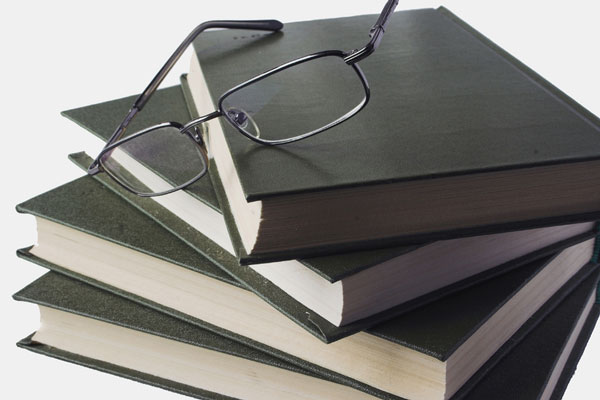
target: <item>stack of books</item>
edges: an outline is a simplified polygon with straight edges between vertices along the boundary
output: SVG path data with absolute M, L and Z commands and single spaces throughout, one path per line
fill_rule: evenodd
M 209 175 L 179 193 L 153 198 L 139 197 L 125 190 L 104 174 L 79 178 L 18 205 L 17 210 L 37 217 L 38 244 L 17 251 L 18 255 L 51 271 L 16 294 L 15 299 L 40 305 L 41 329 L 18 343 L 19 347 L 198 398 L 447 399 L 559 398 L 564 391 L 598 317 L 600 189 L 600 120 L 444 8 L 396 12 L 386 30 L 389 38 L 373 57 L 361 62 L 374 94 L 368 106 L 350 121 L 303 142 L 279 148 L 258 146 L 216 119 L 203 128 L 212 153 Z M 178 86 L 159 90 L 130 130 L 165 121 L 186 121 L 214 110 L 215 95 L 278 63 L 325 48 L 347 48 L 359 42 L 373 15 L 287 24 L 282 35 L 247 35 L 234 31 L 207 32 L 196 42 L 190 70 Z M 66 111 L 65 116 L 106 141 L 130 106 L 132 97 Z M 162 179 L 149 167 L 128 163 L 128 170 L 149 187 Z M 69 157 L 85 170 L 93 160 L 84 152 Z M 274 105 L 269 123 L 286 129 Z

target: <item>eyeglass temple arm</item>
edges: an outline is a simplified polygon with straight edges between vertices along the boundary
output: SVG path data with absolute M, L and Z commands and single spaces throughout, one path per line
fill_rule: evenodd
M 157 88 L 171 69 L 187 48 L 197 37 L 201 33 L 205 30 L 209 29 L 218 28 L 274 31 L 278 31 L 283 28 L 283 24 L 276 20 L 233 21 L 225 20 L 220 21 L 208 21 L 199 25 L 188 35 L 171 56 L 143 92 L 139 96 L 134 103 L 133 107 L 141 110 L 148 100 L 151 95 Z
M 353 64 L 371 55 L 378 47 L 382 39 L 385 32 L 385 28 L 399 1 L 400 0 L 388 0 L 378 18 L 378 19 L 369 32 L 370 40 L 363 48 L 354 50 L 347 56 L 343 60 L 348 64 Z
M 133 104 L 127 115 L 111 136 L 107 142 L 107 146 L 120 137 L 130 122 L 134 117 L 144 106 L 172 68 L 192 42 L 204 31 L 208 29 L 219 28 L 233 29 L 256 30 L 271 31 L 275 32 L 283 29 L 283 24 L 277 20 L 248 20 L 242 21 L 220 20 L 208 21 L 197 26 L 182 42 L 159 71 L 141 94 L 137 98 Z

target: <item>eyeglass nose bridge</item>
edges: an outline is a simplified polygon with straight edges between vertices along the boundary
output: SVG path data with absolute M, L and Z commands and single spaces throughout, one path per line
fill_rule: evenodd
M 180 130 L 183 133 L 188 132 L 191 136 L 198 144 L 203 145 L 204 141 L 202 137 L 202 133 L 201 128 L 202 124 L 209 121 L 222 115 L 221 111 L 217 110 L 193 120 L 185 124 Z

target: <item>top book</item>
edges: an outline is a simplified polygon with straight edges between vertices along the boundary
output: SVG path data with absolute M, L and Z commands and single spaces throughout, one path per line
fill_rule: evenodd
M 600 120 L 448 11 L 442 8 L 397 12 L 392 17 L 377 53 L 359 63 L 371 87 L 371 98 L 366 107 L 349 121 L 308 139 L 283 146 L 264 146 L 250 141 L 231 126 L 216 119 L 208 122 L 208 140 L 245 252 L 273 260 L 413 242 L 543 226 L 594 219 L 600 217 Z M 188 79 L 194 106 L 200 116 L 215 110 L 218 97 L 234 86 L 288 60 L 326 49 L 351 49 L 363 45 L 365 32 L 377 17 L 373 15 L 285 24 L 283 33 L 249 34 L 226 30 L 203 34 L 194 44 L 195 51 Z M 345 91 L 314 94 L 313 87 L 328 87 L 330 77 L 306 73 L 297 87 L 307 110 L 329 107 L 332 100 L 345 97 Z M 290 128 L 289 113 L 281 112 L 288 102 L 275 91 L 262 95 L 262 123 L 284 130 Z

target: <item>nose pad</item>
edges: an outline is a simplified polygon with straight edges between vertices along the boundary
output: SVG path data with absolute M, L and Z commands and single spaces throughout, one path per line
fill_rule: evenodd
M 195 126 L 188 130 L 192 137 L 198 144 L 203 145 L 204 143 L 202 136 L 203 130 L 202 126 L 200 124 L 199 126 Z
M 235 108 L 230 108 L 227 112 L 228 115 L 232 121 L 236 123 L 240 128 L 244 129 L 248 126 L 249 116 L 242 110 Z
M 243 130 L 247 133 L 251 135 L 256 137 L 260 137 L 260 131 L 256 123 L 248 113 L 241 109 L 232 107 L 227 110 L 226 112 L 231 121 L 235 123 L 239 128 Z

